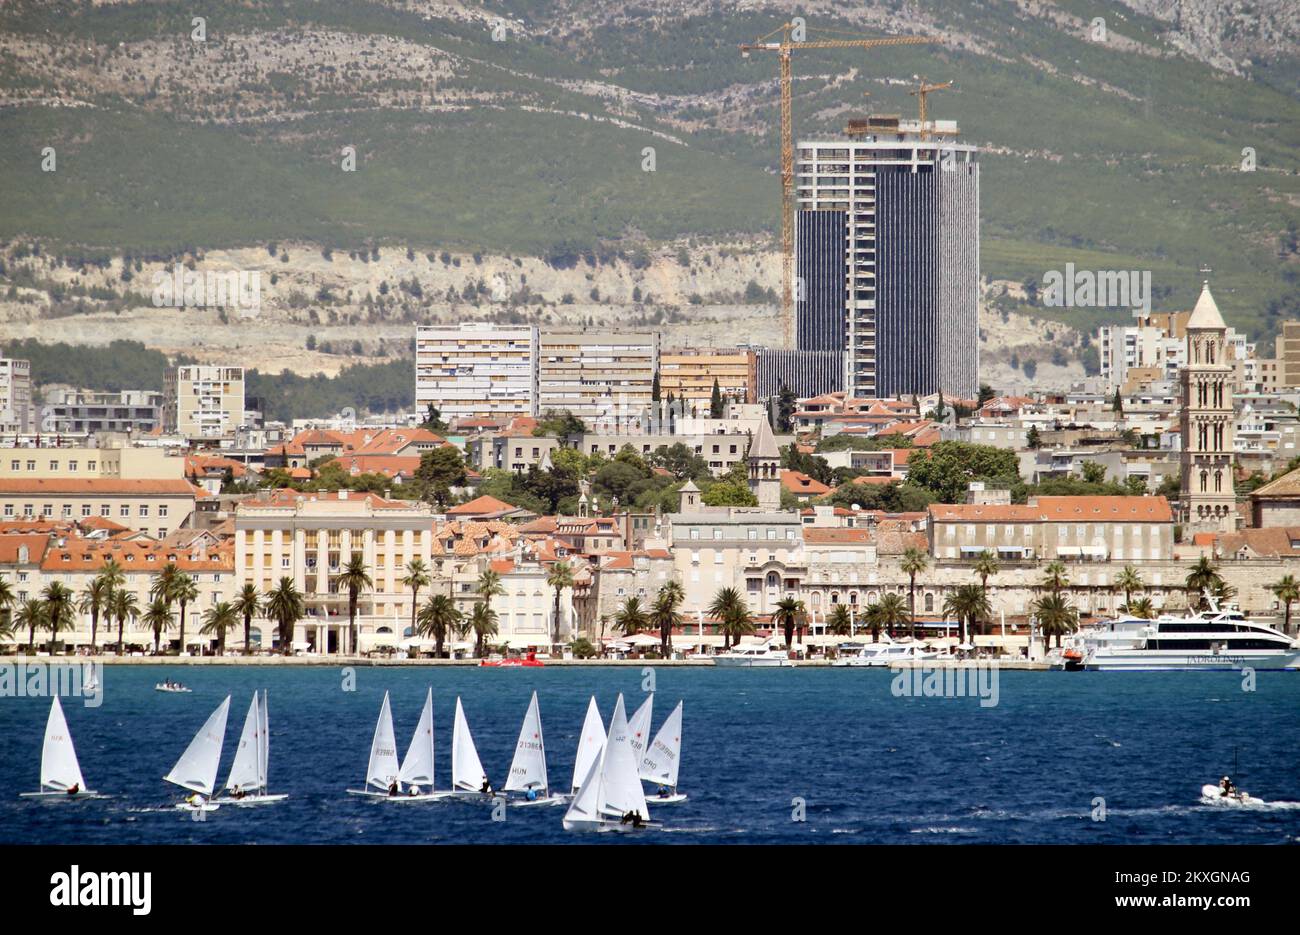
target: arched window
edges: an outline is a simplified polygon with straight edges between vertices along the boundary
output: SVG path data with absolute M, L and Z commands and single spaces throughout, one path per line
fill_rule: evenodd
M 1208 489 L 1208 472 L 1203 469 L 1200 473 L 1200 490 L 1205 493 Z
M 1222 492 L 1222 482 L 1223 472 L 1219 470 L 1215 472 L 1215 492 Z
M 814 608 L 820 608 L 822 601 L 822 593 L 814 591 L 811 596 L 811 606 Z
M 850 605 L 855 606 L 858 604 L 858 594 L 855 590 L 855 592 L 850 592 L 848 596 L 849 602 Z
M 927 592 L 924 596 L 924 611 L 930 613 L 934 611 L 934 595 Z

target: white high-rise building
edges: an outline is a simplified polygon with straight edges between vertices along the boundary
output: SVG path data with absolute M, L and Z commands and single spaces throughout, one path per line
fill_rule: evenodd
M 415 364 L 415 397 L 417 409 L 422 412 L 432 403 L 444 419 L 467 418 L 494 418 L 538 415 L 538 329 L 534 326 L 503 326 L 482 322 L 468 322 L 457 325 L 417 326 Z
M 29 360 L 0 358 L 0 432 L 11 433 L 28 433 L 36 430 L 36 418 L 33 402 L 33 394 Z
M 187 365 L 168 371 L 165 379 L 163 412 L 164 430 L 169 433 L 178 433 L 193 441 L 214 442 L 234 438 L 237 429 L 244 423 L 245 407 L 245 378 L 243 368 L 213 365 Z
M 618 420 L 619 416 L 631 412 L 640 413 L 651 405 L 655 375 L 659 368 L 660 341 L 658 332 L 617 334 L 599 333 L 541 332 L 538 361 L 538 412 L 568 411 L 589 424 Z

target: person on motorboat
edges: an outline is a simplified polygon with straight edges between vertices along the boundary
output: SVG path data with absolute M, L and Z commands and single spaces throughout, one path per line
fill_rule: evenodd
M 1239 794 L 1239 791 L 1228 776 L 1224 776 L 1220 781 L 1221 796 L 1227 797 Z

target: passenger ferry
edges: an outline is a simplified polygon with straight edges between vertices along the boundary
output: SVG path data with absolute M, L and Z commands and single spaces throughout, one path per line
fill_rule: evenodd
M 1260 670 L 1300 669 L 1300 642 L 1274 628 L 1252 621 L 1232 603 L 1222 609 L 1210 598 L 1209 609 L 1186 616 L 1164 615 L 1151 619 L 1123 616 L 1115 620 L 1082 628 L 1072 637 L 1057 663 L 1065 668 L 1107 671 L 1212 670 L 1238 670 L 1245 668 Z

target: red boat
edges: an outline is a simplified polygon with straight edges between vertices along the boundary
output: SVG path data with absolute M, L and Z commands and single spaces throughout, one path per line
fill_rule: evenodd
M 536 659 L 535 654 L 530 652 L 526 658 L 510 658 L 499 660 L 481 660 L 479 664 L 482 667 L 515 668 L 518 667 L 543 667 L 545 663 Z

